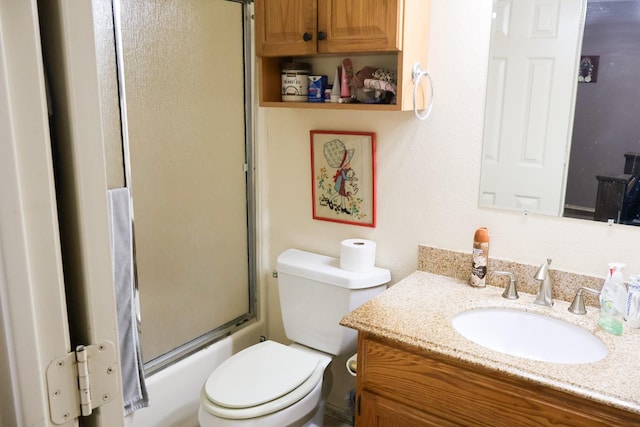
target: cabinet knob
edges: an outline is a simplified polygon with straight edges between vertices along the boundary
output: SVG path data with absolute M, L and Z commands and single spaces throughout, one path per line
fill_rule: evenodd
M 306 32 L 303 35 L 303 40 L 306 42 L 310 41 L 311 39 L 312 41 L 312 35 L 310 33 Z
M 327 38 L 327 34 L 323 31 L 319 31 L 321 32 L 318 32 L 318 40 L 325 40 Z

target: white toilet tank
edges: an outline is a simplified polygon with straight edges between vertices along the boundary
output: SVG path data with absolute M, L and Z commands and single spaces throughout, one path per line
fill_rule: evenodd
M 364 273 L 349 272 L 340 268 L 338 259 L 295 249 L 288 249 L 278 257 L 277 266 L 280 301 L 283 321 L 287 337 L 294 342 L 334 355 L 339 355 L 356 352 L 357 342 L 357 331 L 338 325 L 343 316 L 386 289 L 386 285 L 390 280 L 390 270 L 375 267 L 370 272 Z

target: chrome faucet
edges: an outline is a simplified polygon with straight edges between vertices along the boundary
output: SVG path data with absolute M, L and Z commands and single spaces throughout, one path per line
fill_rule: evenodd
M 552 285 L 550 274 L 549 271 L 549 266 L 552 260 L 547 258 L 547 262 L 542 264 L 538 269 L 535 275 L 534 274 L 534 279 L 540 281 L 540 285 L 538 293 L 534 303 L 539 305 L 548 306 L 553 306 Z
M 510 272 L 506 271 L 493 271 L 493 275 L 504 275 L 508 276 L 510 280 L 508 285 L 502 294 L 502 297 L 508 299 L 518 299 L 519 297 L 516 285 L 516 279 L 514 274 Z

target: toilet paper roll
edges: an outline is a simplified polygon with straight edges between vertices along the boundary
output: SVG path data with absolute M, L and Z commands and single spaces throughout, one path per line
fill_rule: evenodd
M 357 353 L 352 356 L 346 361 L 346 367 L 349 374 L 353 376 L 357 376 Z
M 344 270 L 363 273 L 368 272 L 374 268 L 375 264 L 376 243 L 370 240 L 356 239 L 349 239 L 341 242 L 340 267 Z

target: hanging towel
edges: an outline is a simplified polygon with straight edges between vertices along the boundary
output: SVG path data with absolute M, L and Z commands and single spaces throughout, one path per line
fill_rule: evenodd
M 140 349 L 137 321 L 137 313 L 134 283 L 133 264 L 133 243 L 132 220 L 130 206 L 130 196 L 128 188 L 119 188 L 108 191 L 111 223 L 111 243 L 117 311 L 124 407 L 126 415 L 149 404 Z

